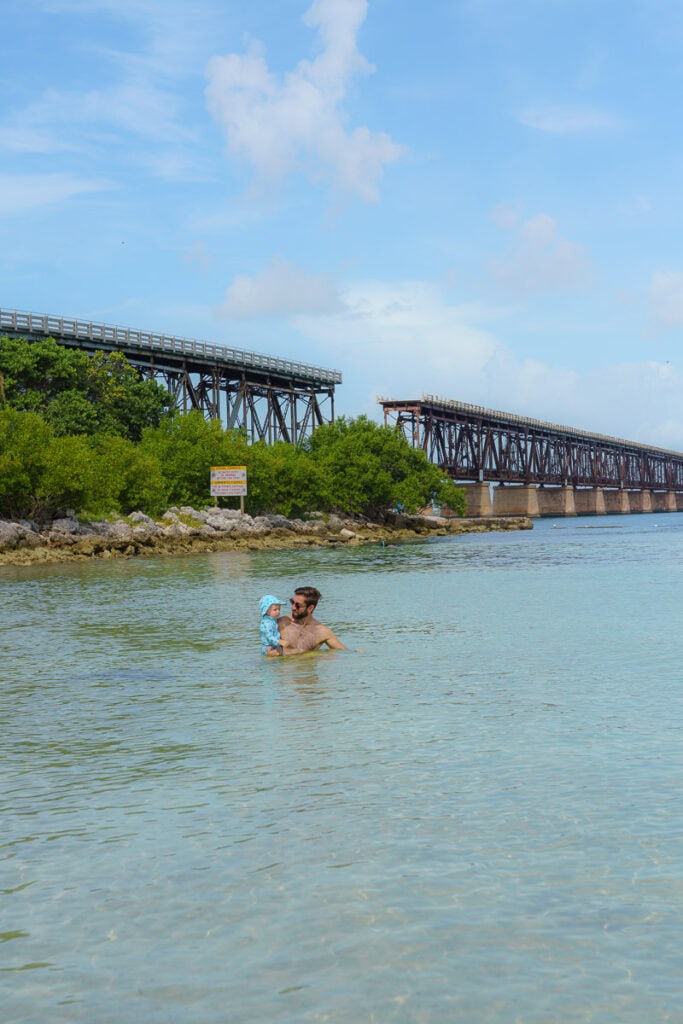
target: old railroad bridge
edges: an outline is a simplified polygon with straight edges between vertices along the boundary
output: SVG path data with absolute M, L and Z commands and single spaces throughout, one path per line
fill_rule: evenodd
M 437 397 L 423 394 L 419 400 L 402 401 L 380 398 L 386 424 L 395 424 L 414 446 L 423 448 L 430 460 L 443 468 L 451 477 L 467 489 L 469 515 L 574 515 L 662 511 L 683 511 L 683 454 Z
M 381 398 L 385 423 L 399 428 L 407 439 L 467 490 L 469 515 L 570 515 L 683 510 L 683 454 L 424 394 L 420 399 L 404 401 Z M 319 424 L 334 421 L 335 386 L 343 381 L 339 372 L 271 356 L 167 335 L 65 318 L 0 309 L 0 333 L 31 340 L 52 337 L 61 344 L 89 351 L 121 352 L 143 375 L 163 382 L 180 410 L 198 409 L 207 417 L 220 419 L 227 428 L 245 430 L 252 441 L 301 443 Z
M 209 418 L 221 419 L 228 429 L 245 429 L 251 440 L 301 442 L 317 425 L 334 420 L 334 388 L 342 379 L 340 372 L 244 350 L 166 335 L 60 317 L 19 312 L 0 309 L 0 334 L 35 340 L 51 337 L 61 344 L 87 351 L 120 352 L 147 377 L 159 380 L 173 396 L 176 406 L 184 412 L 197 408 Z

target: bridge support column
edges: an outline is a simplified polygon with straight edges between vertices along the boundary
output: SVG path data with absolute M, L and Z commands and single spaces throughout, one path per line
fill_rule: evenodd
M 606 512 L 609 514 L 626 514 L 631 512 L 631 510 L 628 491 L 622 490 L 611 490 L 607 489 L 603 491 Z
M 604 492 L 602 488 L 576 488 L 574 493 L 576 511 L 578 515 L 606 515 Z
M 672 491 L 652 492 L 653 506 L 653 511 L 660 512 L 668 512 L 677 511 L 676 494 Z
M 493 511 L 495 515 L 521 515 L 533 517 L 539 517 L 538 488 L 534 485 L 498 485 L 494 491 Z
M 683 511 L 683 492 L 675 492 L 676 506 L 676 511 Z
M 629 492 L 629 498 L 631 511 L 637 513 L 649 513 L 653 511 L 652 492 L 648 490 L 642 490 L 638 491 L 633 491 Z
M 540 516 L 576 516 L 574 490 L 570 485 L 561 487 L 540 487 L 537 492 L 538 505 Z
M 466 484 L 462 484 L 455 482 L 457 487 L 462 488 L 465 492 L 467 503 L 465 516 L 474 517 L 491 516 L 493 513 L 493 505 L 491 500 L 490 485 L 488 482 L 482 482 Z

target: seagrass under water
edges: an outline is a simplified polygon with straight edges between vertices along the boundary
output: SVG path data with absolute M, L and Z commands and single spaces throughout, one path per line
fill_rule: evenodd
M 4 1023 L 246 1022 L 576 1022 L 636 1024 L 683 1019 L 680 909 L 683 886 L 681 794 L 683 516 L 672 514 L 539 522 L 531 532 L 445 538 L 394 547 L 223 554 L 0 571 L 0 711 L 3 779 L 0 878 L 0 991 Z M 267 591 L 286 596 L 301 583 L 313 583 L 324 593 L 319 615 L 355 650 L 271 661 L 258 656 L 258 598 Z

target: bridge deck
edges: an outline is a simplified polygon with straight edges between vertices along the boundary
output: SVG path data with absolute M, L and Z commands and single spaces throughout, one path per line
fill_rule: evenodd
M 33 341 L 51 337 L 63 346 L 79 348 L 89 353 L 97 351 L 120 352 L 145 376 L 159 380 L 167 388 L 177 408 L 184 412 L 195 408 L 209 418 L 221 419 L 228 429 L 243 429 L 253 441 L 300 443 L 316 426 L 334 420 L 334 390 L 342 380 L 341 372 L 250 351 L 162 334 L 55 316 L 0 309 L 0 333 Z
M 649 489 L 683 491 L 683 454 L 635 442 L 424 394 L 418 400 L 377 399 L 384 409 L 385 424 L 392 418 L 412 444 L 425 450 L 429 458 L 457 480 L 468 481 L 587 487 Z
M 90 350 L 119 350 L 127 354 L 149 357 L 154 354 L 156 365 L 162 365 L 164 361 L 175 364 L 180 360 L 189 361 L 198 369 L 240 369 L 314 384 L 331 385 L 342 383 L 342 374 L 337 371 L 240 349 L 162 334 L 68 318 L 0 309 L 0 333 L 31 339 L 52 337 L 65 344 Z

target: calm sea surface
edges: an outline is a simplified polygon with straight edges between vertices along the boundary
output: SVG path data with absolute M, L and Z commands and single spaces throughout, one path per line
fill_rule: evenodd
M 3 1024 L 148 1024 L 444 1022 L 639 1024 L 683 1022 L 683 514 L 539 521 L 532 532 L 444 538 L 399 546 L 211 555 L 53 567 L 0 569 L 0 1002 Z M 258 598 L 269 591 L 286 598 L 306 582 L 323 591 L 319 614 L 353 650 L 272 661 L 258 655 Z

